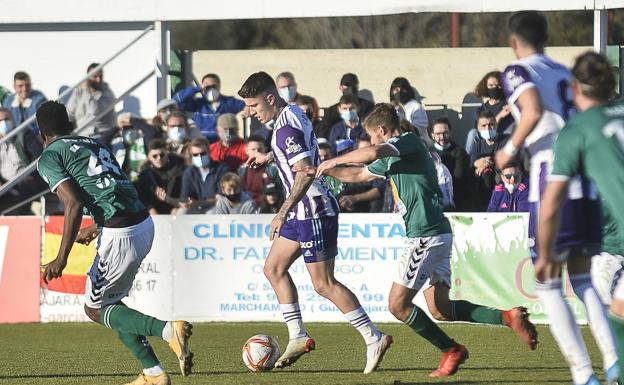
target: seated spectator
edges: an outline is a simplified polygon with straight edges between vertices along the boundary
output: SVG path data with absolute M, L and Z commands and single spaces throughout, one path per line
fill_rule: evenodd
M 437 152 L 430 150 L 431 155 L 435 165 L 438 182 L 438 184 L 442 193 L 442 199 L 443 207 L 445 212 L 455 210 L 454 195 L 454 189 L 452 177 L 450 172 L 447 167 L 443 164 L 441 159 Z
M 168 117 L 166 121 L 166 143 L 167 141 L 169 151 L 183 158 L 185 157 L 188 143 L 194 138 L 190 128 L 188 126 L 186 116 L 180 111 L 173 111 Z
M 501 83 L 501 71 L 492 71 L 485 75 L 477 85 L 475 91 L 477 95 L 485 100 L 481 106 L 476 109 L 475 116 L 477 118 L 482 111 L 490 111 L 495 117 L 497 125 L 497 129 L 500 134 L 510 134 L 514 124 L 514 120 L 511 114 L 511 109 L 507 103 L 504 94 Z
M 181 111 L 178 107 L 176 103 L 173 99 L 163 99 L 157 103 L 157 114 L 153 117 L 151 121 L 151 125 L 156 129 L 160 129 L 160 134 L 167 133 L 167 127 L 166 122 L 169 116 L 175 111 Z M 194 121 L 190 117 L 187 121 L 187 125 L 190 129 L 191 137 L 193 138 L 202 136 Z
M 242 189 L 241 181 L 239 176 L 231 172 L 227 172 L 222 178 L 219 183 L 222 194 L 218 194 L 215 206 L 210 212 L 212 214 L 252 214 L 257 211 L 257 207 L 252 195 Z
M 442 162 L 451 174 L 454 193 L 455 210 L 462 212 L 472 211 L 472 196 L 474 183 L 474 179 L 470 159 L 463 147 L 459 146 L 451 140 L 451 125 L 447 118 L 442 117 L 434 120 L 431 126 L 431 137 L 433 141 L 432 150 L 440 157 Z
M 68 102 L 67 107 L 68 114 L 71 122 L 75 125 L 76 133 L 80 135 L 94 138 L 103 144 L 108 145 L 116 130 L 116 115 L 112 105 L 116 98 L 107 83 L 103 81 L 103 71 L 101 70 L 91 76 L 79 87 L 74 90 Z M 93 63 L 88 66 L 87 73 L 100 65 L 97 63 Z M 99 120 L 91 121 L 107 110 L 110 109 Z M 90 122 L 89 127 L 81 128 Z
M 369 147 L 372 145 L 369 137 L 361 137 L 357 139 L 356 149 L 362 148 Z
M 501 182 L 495 186 L 487 210 L 489 212 L 529 212 L 528 191 L 528 178 L 523 177 L 522 168 L 519 163 L 514 161 L 507 167 L 500 172 Z
M 245 108 L 244 101 L 220 94 L 221 82 L 217 74 L 207 74 L 201 79 L 202 87 L 189 87 L 180 91 L 173 96 L 173 100 L 177 103 L 178 107 L 184 111 L 193 112 L 192 118 L 197 125 L 202 135 L 212 143 L 219 139 L 217 131 L 217 118 L 223 114 L 228 113 L 237 114 Z
M 294 76 L 291 72 L 285 71 L 277 75 L 275 80 L 279 96 L 285 101 L 289 104 L 295 104 L 296 99 L 299 95 L 297 91 L 297 84 Z
M 283 192 L 279 186 L 274 183 L 268 183 L 264 188 L 263 193 L 261 197 L 261 202 L 259 206 L 258 213 L 263 214 L 275 214 L 279 212 L 284 201 Z
M 241 179 L 243 189 L 251 194 L 258 206 L 260 206 L 264 187 L 269 184 L 274 184 L 280 188 L 281 186 L 277 167 L 273 163 L 265 164 L 260 167 L 252 168 L 243 163 L 238 170 L 238 174 Z M 266 150 L 263 138 L 256 136 L 251 136 L 247 139 L 246 150 L 246 156 L 250 157 L 258 153 L 265 154 Z
M 320 134 L 321 121 L 319 117 L 319 108 L 317 102 L 313 97 L 299 94 L 295 100 L 295 102 L 303 111 L 311 122 L 316 136 L 319 138 L 323 137 Z
M 352 150 L 356 148 L 357 140 L 359 137 L 369 138 L 362 126 L 358 114 L 359 109 L 358 100 L 354 95 L 345 95 L 340 98 L 339 107 L 341 121 L 332 126 L 328 140 L 328 144 L 332 147 L 333 153 L 339 154 L 347 150 Z
M 247 160 L 246 145 L 242 138 L 239 135 L 239 126 L 237 118 L 234 114 L 227 113 L 220 116 L 217 121 L 217 129 L 219 137 L 218 141 L 210 145 L 210 156 L 212 161 L 226 164 L 231 172 L 236 172 L 243 163 Z
M 342 75 L 338 89 L 339 88 L 342 96 L 347 95 L 356 95 L 358 102 L 358 115 L 361 120 L 373 107 L 373 103 L 368 100 L 358 96 L 359 90 L 359 80 L 356 74 L 350 73 Z M 337 103 L 325 109 L 321 128 L 320 126 L 317 132 L 317 136 L 328 138 L 332 127 L 341 121 L 341 117 L 339 109 L 339 103 Z
M 221 179 L 228 171 L 227 166 L 223 164 L 211 161 L 209 151 L 209 142 L 203 138 L 194 138 L 189 145 L 189 156 L 191 160 L 192 166 L 187 168 L 184 173 L 182 178 L 181 207 L 177 214 L 202 214 L 213 208 L 216 202 L 216 195 L 220 192 L 218 183 Z
M 30 76 L 26 73 L 21 71 L 14 74 L 14 87 L 15 93 L 7 96 L 2 105 L 9 109 L 13 118 L 13 124 L 15 128 L 35 114 L 38 107 L 47 100 L 44 94 L 37 90 L 32 89 Z M 39 132 L 36 120 L 33 120 L 29 125 L 31 132 L 36 140 L 39 140 Z
M 151 215 L 162 214 L 175 214 L 178 207 L 182 184 L 182 176 L 185 169 L 184 160 L 174 154 L 168 152 L 166 144 L 162 139 L 153 139 L 148 146 L 147 161 L 143 166 L 138 178 L 138 187 L 139 197 L 148 209 Z
M 479 137 L 475 139 L 470 156 L 476 178 L 476 185 L 473 197 L 476 211 L 485 211 L 489 202 L 491 193 L 495 185 L 494 154 L 503 147 L 508 139 L 508 135 L 498 133 L 495 117 L 488 111 L 483 111 L 478 118 L 477 128 L 479 133 Z
M 416 99 L 416 94 L 414 89 L 407 79 L 403 77 L 396 77 L 393 81 L 390 87 L 390 101 L 395 103 L 400 106 L 404 114 L 404 116 L 399 115 L 402 120 L 406 120 L 418 129 L 418 133 L 428 146 L 432 145 L 431 140 L 427 134 L 427 130 L 429 124 L 427 115 L 423 105 Z
M 32 131 L 28 129 L 24 129 L 17 134 L 0 145 L 0 185 L 1 185 L 15 178 L 21 171 L 38 158 L 43 149 L 41 142 L 33 135 Z M 44 190 L 41 179 L 33 172 L 1 197 L 0 202 L 0 211 L 7 209 Z M 0 107 L 0 140 L 15 128 L 11 112 L 8 108 Z M 12 215 L 31 215 L 30 205 L 27 204 L 9 213 Z

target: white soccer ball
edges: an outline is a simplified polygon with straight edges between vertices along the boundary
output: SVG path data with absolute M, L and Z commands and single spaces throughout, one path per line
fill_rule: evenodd
M 273 337 L 263 334 L 259 334 L 251 337 L 247 340 L 243 347 L 242 354 L 242 358 L 245 365 L 253 372 L 259 372 L 268 371 L 272 369 L 280 354 L 279 346 Z

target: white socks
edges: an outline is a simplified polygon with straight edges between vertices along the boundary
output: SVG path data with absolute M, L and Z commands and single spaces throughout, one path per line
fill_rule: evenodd
M 593 373 L 591 362 L 582 336 L 571 311 L 564 299 L 561 284 L 561 279 L 557 278 L 541 282 L 536 282 L 536 292 L 539 297 L 550 320 L 550 330 L 569 365 L 571 370 L 573 382 L 576 384 L 585 384 Z
M 165 371 L 164 370 L 161 365 L 156 365 L 156 366 L 149 368 L 145 368 L 143 369 L 143 373 L 148 376 L 157 376 L 163 373 Z
M 367 314 L 362 307 L 360 307 L 345 314 L 345 316 L 350 323 L 358 330 L 363 337 L 367 345 L 376 342 L 381 338 L 381 334 L 376 327 L 369 318 Z
M 168 342 L 169 341 L 170 341 L 173 336 L 173 331 L 172 322 L 166 322 L 164 329 L 163 327 L 162 335 L 162 339 Z
M 589 325 L 593 336 L 603 356 L 603 362 L 605 370 L 611 367 L 618 359 L 614 341 L 614 337 L 606 316 L 606 309 L 592 283 L 590 274 L 583 274 L 579 275 L 574 275 L 569 278 L 575 293 L 585 305 L 587 312 Z
M 291 304 L 280 304 L 280 308 L 282 312 L 287 325 L 288 330 L 289 334 L 289 339 L 295 339 L 295 338 L 307 336 L 302 319 L 300 308 L 298 303 Z

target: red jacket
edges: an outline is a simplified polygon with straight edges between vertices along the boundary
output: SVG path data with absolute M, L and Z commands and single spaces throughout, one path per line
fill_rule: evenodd
M 242 139 L 238 138 L 228 147 L 223 146 L 221 140 L 211 144 L 209 148 L 210 153 L 210 157 L 212 161 L 226 164 L 231 172 L 237 172 L 238 168 L 247 160 L 246 149 L 246 145 Z

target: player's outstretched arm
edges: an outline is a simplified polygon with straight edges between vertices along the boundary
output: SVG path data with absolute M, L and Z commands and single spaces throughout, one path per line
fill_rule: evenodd
M 567 189 L 568 181 L 549 181 L 545 190 L 543 199 L 540 205 L 538 224 L 538 262 L 536 265 L 536 278 L 540 281 L 544 279 L 544 271 L 541 269 L 549 260 L 553 251 L 553 246 L 555 238 L 559 230 L 561 206 Z
M 248 158 L 246 162 L 246 166 L 253 168 L 261 167 L 262 166 L 266 164 L 268 164 L 274 161 L 272 152 L 270 152 L 266 154 L 257 153 L 259 154 L 252 155 Z
M 45 266 L 45 270 L 42 278 L 46 284 L 51 280 L 61 277 L 63 271 L 67 264 L 68 257 L 79 230 L 82 218 L 82 210 L 83 204 L 79 196 L 78 191 L 71 179 L 67 179 L 59 185 L 56 192 L 59 198 L 64 204 L 64 222 L 63 233 L 59 250 L 56 259 Z
M 363 183 L 372 181 L 381 177 L 376 175 L 369 172 L 366 166 L 351 166 L 347 167 L 338 167 L 324 170 L 322 175 L 328 175 L 336 178 L 343 182 L 350 183 Z
M 399 152 L 396 147 L 388 143 L 384 143 L 378 145 L 360 148 L 343 155 L 324 162 L 318 167 L 316 176 L 319 177 L 322 175 L 328 175 L 325 171 L 328 169 L 332 169 L 341 165 L 358 163 L 369 164 L 376 160 L 388 157 L 399 156 Z

